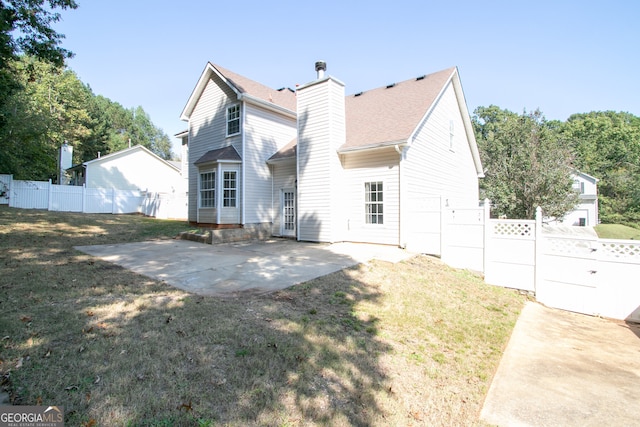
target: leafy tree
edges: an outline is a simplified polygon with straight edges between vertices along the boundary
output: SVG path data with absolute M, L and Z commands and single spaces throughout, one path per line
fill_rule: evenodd
M 572 115 L 561 127 L 562 136 L 573 143 L 576 154 L 575 164 L 577 168 L 599 179 L 598 187 L 599 193 L 600 219 L 604 222 L 613 222 L 640 221 L 640 118 L 625 112 L 604 111 Z
M 64 35 L 58 33 L 51 28 L 51 24 L 60 21 L 60 15 L 54 9 L 77 9 L 77 3 L 73 0 L 0 0 L 0 64 L 0 68 L 4 68 L 8 62 L 21 53 L 36 57 L 59 66 L 63 65 L 65 59 L 72 56 L 71 52 L 59 46 Z M 20 35 L 15 39 L 14 34 Z
M 90 91 L 77 77 L 73 72 L 32 57 L 23 56 L 12 64 L 16 80 L 22 89 L 14 92 L 3 106 L 5 122 L 0 129 L 0 149 L 3 153 L 0 163 L 0 170 L 15 174 L 17 178 L 38 179 L 46 179 L 56 175 L 56 152 L 63 140 L 80 141 L 89 136 L 92 120 L 87 111 L 86 107 L 92 95 Z
M 14 174 L 17 179 L 29 179 L 42 180 L 55 177 L 57 173 L 57 152 L 61 144 L 66 140 L 74 146 L 74 164 L 96 158 L 98 151 L 104 155 L 127 147 L 130 138 L 132 145 L 141 144 L 167 160 L 172 156 L 169 139 L 164 132 L 153 125 L 149 117 L 142 108 L 127 109 L 103 96 L 95 96 L 87 85 L 83 84 L 72 71 L 28 56 L 20 56 L 12 65 L 20 89 L 16 90 L 0 108 L 6 118 L 0 129 L 0 172 Z
M 4 125 L 6 118 L 4 114 L 5 109 L 1 108 L 9 99 L 14 92 L 20 88 L 19 83 L 11 66 L 18 54 L 24 53 L 41 59 L 59 66 L 63 65 L 65 59 L 72 56 L 71 52 L 59 46 L 64 36 L 58 33 L 51 28 L 52 23 L 59 21 L 60 17 L 59 13 L 54 12 L 55 9 L 76 9 L 78 4 L 73 0 L 0 0 L 0 128 Z
M 86 144 L 82 156 L 83 161 L 89 160 L 95 157 L 98 151 L 104 154 L 121 150 L 129 146 L 129 140 L 132 145 L 143 145 L 162 158 L 167 160 L 172 158 L 171 144 L 168 136 L 153 124 L 148 114 L 140 106 L 134 109 L 126 109 L 121 105 L 102 96 L 96 96 L 93 101 L 92 113 L 95 123 L 92 136 Z
M 477 108 L 474 113 L 473 124 L 483 163 L 486 170 L 485 177 L 481 182 L 482 195 L 493 201 L 494 214 L 515 218 L 531 219 L 535 217 L 536 206 L 541 206 L 546 217 L 561 217 L 574 208 L 578 201 L 578 195 L 572 187 L 571 166 L 572 157 L 570 149 L 558 136 L 558 122 L 548 122 L 539 110 L 521 115 L 493 106 Z

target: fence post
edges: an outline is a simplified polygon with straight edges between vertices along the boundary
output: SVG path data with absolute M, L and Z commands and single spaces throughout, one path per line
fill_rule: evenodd
M 484 199 L 483 211 L 484 215 L 483 216 L 483 272 L 486 275 L 488 260 L 488 253 L 490 249 L 490 213 L 491 201 L 487 198 Z
M 8 203 L 9 207 L 14 207 L 12 206 L 13 192 L 13 173 L 12 175 L 11 173 L 9 182 Z
M 52 210 L 53 198 L 53 192 L 52 181 L 50 178 L 48 181 L 48 197 L 47 210 L 50 211 Z
M 539 288 L 540 281 L 542 280 L 542 249 L 543 245 L 542 238 L 542 220 L 543 216 L 541 207 L 539 205 L 536 209 L 535 217 L 534 250 L 534 292 L 537 297 L 537 292 Z
M 446 208 L 444 196 L 440 196 L 440 256 L 443 261 L 445 257 L 446 239 L 446 218 L 445 220 L 446 212 Z
M 82 213 L 86 213 L 86 185 L 84 182 L 82 185 L 82 208 L 81 206 Z

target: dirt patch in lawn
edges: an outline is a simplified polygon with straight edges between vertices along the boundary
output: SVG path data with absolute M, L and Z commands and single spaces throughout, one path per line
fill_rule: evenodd
M 156 221 L 135 216 L 90 215 L 18 210 L 1 207 L 0 212 L 0 330 L 0 361 L 3 383 L 15 405 L 64 405 L 67 425 L 477 425 L 482 402 L 525 297 L 514 292 L 485 285 L 477 275 L 443 266 L 437 259 L 421 256 L 396 264 L 375 261 L 329 275 L 271 294 L 246 293 L 224 298 L 195 296 L 75 251 L 72 246 L 173 237 L 185 223 Z

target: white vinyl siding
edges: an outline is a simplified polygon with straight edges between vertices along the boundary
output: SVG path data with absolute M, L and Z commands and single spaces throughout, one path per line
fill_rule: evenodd
M 348 229 L 345 240 L 360 242 L 399 245 L 399 206 L 400 200 L 399 189 L 399 154 L 392 148 L 358 153 L 351 153 L 344 156 L 344 162 L 345 172 L 343 190 L 346 194 L 345 203 L 347 214 Z M 382 183 L 383 195 L 383 224 L 367 224 L 366 206 L 367 204 L 365 187 L 366 183 Z
M 344 101 L 344 86 L 338 81 L 329 78 L 317 83 L 313 83 L 298 90 L 298 202 L 298 232 L 300 240 L 331 242 L 344 240 L 347 224 L 343 207 L 345 195 L 343 190 L 344 184 L 342 165 L 336 151 L 345 142 Z
M 235 94 L 227 85 L 214 75 L 208 83 L 201 95 L 191 115 L 189 122 L 189 191 L 189 220 L 204 223 L 216 223 L 216 214 L 210 209 L 206 209 L 206 212 L 199 212 L 198 203 L 198 180 L 199 168 L 194 166 L 194 162 L 200 158 L 208 151 L 225 147 L 232 144 L 242 158 L 242 143 L 241 134 L 227 138 L 227 107 L 238 102 Z
M 479 196 L 479 184 L 476 167 L 470 149 L 462 114 L 468 114 L 465 110 L 461 113 L 452 82 L 449 83 L 425 120 L 418 128 L 413 141 L 409 141 L 402 163 L 402 180 L 404 189 L 402 207 L 402 240 L 399 245 L 406 245 L 408 250 L 423 252 L 440 255 L 440 220 L 439 211 L 441 206 L 458 207 L 478 206 Z
M 463 121 L 452 84 L 450 83 L 424 123 L 419 127 L 414 140 L 406 150 L 406 156 L 403 162 L 403 176 L 407 181 L 409 192 L 441 196 L 449 200 L 450 205 L 460 205 L 477 204 L 479 197 L 478 176 L 468 143 Z
M 272 192 L 273 183 L 270 168 L 266 161 L 281 148 L 290 142 L 296 135 L 296 119 L 285 117 L 250 104 L 246 104 L 244 129 L 245 141 L 245 154 L 243 160 L 245 166 L 244 175 L 247 184 L 245 188 L 245 223 L 251 224 L 273 222 L 278 210 L 278 198 L 273 199 Z M 295 168 L 293 174 L 295 180 Z

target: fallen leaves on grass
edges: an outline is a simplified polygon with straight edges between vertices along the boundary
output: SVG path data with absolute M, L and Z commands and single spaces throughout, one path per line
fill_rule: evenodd
M 189 403 L 183 403 L 176 408 L 180 411 L 184 410 L 185 412 L 193 410 L 191 401 L 187 402 Z

